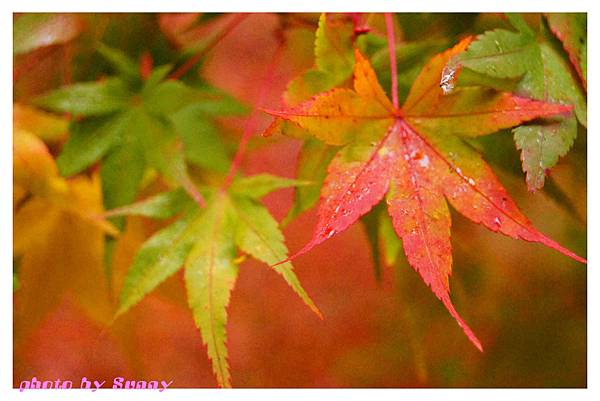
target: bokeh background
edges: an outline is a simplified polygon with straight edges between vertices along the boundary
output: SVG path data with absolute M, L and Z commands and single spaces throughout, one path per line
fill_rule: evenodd
M 359 223 L 295 261 L 296 273 L 325 316 L 323 322 L 314 316 L 269 266 L 253 261 L 243 262 L 229 308 L 228 345 L 234 387 L 586 387 L 586 267 L 540 245 L 518 241 L 492 233 L 453 212 L 452 240 L 454 261 L 451 290 L 456 307 L 481 340 L 486 351 L 480 354 L 402 256 L 396 266 L 385 267 L 381 283 L 375 280 L 372 254 L 363 226 Z M 216 383 L 199 334 L 188 309 L 181 271 L 108 328 L 107 324 L 114 309 L 102 275 L 102 235 L 62 215 L 60 222 L 30 244 L 31 250 L 15 261 L 14 324 L 14 385 L 31 378 L 81 381 L 81 376 L 111 382 L 113 378 L 173 380 L 175 387 L 214 387 Z M 81 29 L 69 43 L 45 47 L 14 58 L 14 98 L 18 104 L 61 84 L 97 78 L 111 71 L 93 50 L 97 41 L 122 49 L 135 58 L 150 53 L 156 65 L 172 61 L 181 47 L 201 40 L 236 16 L 212 15 L 96 14 L 79 16 Z M 276 106 L 289 79 L 313 65 L 313 42 L 318 14 L 295 15 L 255 14 L 249 16 L 205 56 L 193 73 L 250 105 L 256 101 L 261 77 L 277 45 L 276 34 L 280 19 L 285 18 L 287 44 L 282 62 L 270 86 L 267 105 Z M 510 132 L 501 132 L 480 140 L 481 150 L 517 203 L 540 230 L 580 255 L 586 255 L 586 131 L 582 128 L 572 150 L 553 169 L 545 189 L 534 194 L 527 192 Z M 444 49 L 466 34 L 475 34 L 507 24 L 499 14 L 409 14 L 397 16 L 397 33 L 402 44 L 426 38 Z M 284 137 L 261 138 L 253 137 L 242 169 L 247 173 L 267 172 L 293 178 L 300 141 Z M 131 217 L 116 247 L 113 291 L 117 291 L 139 245 L 163 223 Z M 284 230 L 288 247 L 296 251 L 308 241 L 317 217 L 313 209 L 294 220 Z M 281 190 L 264 201 L 279 221 L 292 205 L 293 190 Z M 239 140 L 243 118 L 222 120 L 227 144 L 233 152 Z M 168 30 L 187 18 L 196 21 L 199 27 L 184 37 Z M 48 147 L 56 156 L 65 138 L 49 139 Z M 140 199 L 161 189 L 160 182 L 146 186 Z M 387 89 L 390 77 L 380 77 Z M 415 67 L 428 60 L 414 60 Z

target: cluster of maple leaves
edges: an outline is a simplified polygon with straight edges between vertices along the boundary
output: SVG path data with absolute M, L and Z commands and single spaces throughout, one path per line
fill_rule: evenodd
M 80 218 L 106 233 L 109 265 L 111 237 L 125 226 L 122 216 L 135 215 L 158 219 L 169 219 L 170 223 L 147 239 L 138 251 L 120 292 L 115 320 L 183 267 L 189 305 L 208 351 L 219 386 L 231 386 L 226 344 L 227 306 L 239 272 L 239 254 L 246 254 L 273 267 L 315 314 L 322 316 L 294 273 L 291 260 L 347 229 L 361 218 L 384 245 L 386 263 L 393 264 L 402 247 L 409 262 L 453 316 L 473 344 L 482 351 L 482 344 L 456 311 L 450 299 L 449 280 L 452 265 L 450 205 L 472 221 L 513 238 L 541 243 L 585 264 L 585 260 L 539 232 L 521 212 L 480 154 L 470 145 L 469 139 L 512 127 L 530 190 L 542 188 L 545 175 L 571 147 L 579 124 L 586 125 L 586 80 L 585 15 L 545 15 L 537 33 L 518 15 L 507 15 L 511 28 L 489 31 L 477 37 L 467 37 L 420 66 L 403 69 L 404 51 L 411 46 L 395 43 L 393 15 L 386 15 L 387 40 L 372 34 L 354 16 L 321 15 L 315 37 L 315 66 L 292 80 L 283 96 L 283 107 L 265 111 L 276 118 L 263 135 L 280 133 L 304 140 L 296 180 L 265 174 L 243 177 L 232 168 L 224 182 L 216 186 L 200 182 L 189 173 L 190 167 L 226 172 L 230 161 L 218 136 L 216 117 L 245 115 L 248 108 L 215 87 L 173 79 L 173 65 L 141 68 L 123 52 L 103 45 L 97 49 L 118 75 L 106 79 L 69 85 L 36 98 L 35 106 L 50 111 L 75 116 L 68 129 L 70 135 L 55 163 L 35 126 L 15 127 L 14 144 L 16 203 L 23 203 L 14 219 L 28 221 L 30 229 L 48 230 L 61 213 Z M 264 195 L 285 187 L 296 187 L 294 203 L 285 223 L 319 202 L 317 224 L 310 242 L 290 258 L 280 226 L 260 200 Z M 150 171 L 159 174 L 173 189 L 134 203 Z M 65 120 L 20 105 L 16 111 L 51 120 L 56 132 L 67 129 Z M 31 233 L 15 232 L 15 255 L 26 254 Z M 99 178 L 66 181 L 100 162 Z M 95 200 L 83 199 L 80 186 L 94 186 Z M 424 57 L 440 49 L 427 45 L 415 50 Z M 390 97 L 379 82 L 384 73 L 390 84 Z M 410 77 L 412 85 L 402 90 L 398 77 Z M 185 43 L 185 31 L 169 33 Z M 36 213 L 47 216 L 52 216 L 33 222 Z M 101 213 L 99 186 L 106 213 Z M 379 206 L 385 197 L 388 214 Z M 25 43 L 19 49 L 25 53 L 31 46 Z M 41 211 L 50 203 L 55 209 Z

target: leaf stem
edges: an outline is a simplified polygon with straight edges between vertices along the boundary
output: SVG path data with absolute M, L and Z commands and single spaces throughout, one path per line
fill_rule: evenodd
M 238 149 L 231 164 L 230 169 L 224 181 L 221 190 L 226 190 L 232 182 L 240 166 L 249 141 L 256 128 L 257 122 L 258 112 L 262 110 L 261 107 L 265 100 L 267 94 L 269 85 L 267 85 L 273 81 L 274 72 L 283 52 L 284 42 L 283 37 L 280 37 L 280 41 L 278 46 L 274 53 L 262 79 L 261 88 L 251 114 L 246 121 Z
M 398 91 L 397 68 L 396 58 L 395 43 L 395 39 L 393 23 L 393 17 L 391 13 L 385 13 L 385 18 L 387 35 L 389 54 L 390 58 L 391 76 L 391 90 L 393 106 L 397 111 L 399 108 Z
M 241 22 L 247 18 L 251 14 L 245 13 L 241 13 L 236 15 L 222 31 L 214 37 L 214 39 L 205 47 L 194 56 L 189 59 L 169 75 L 168 79 L 175 80 L 180 78 L 183 76 L 201 60 L 204 55 L 214 48 L 217 44 L 234 30 Z

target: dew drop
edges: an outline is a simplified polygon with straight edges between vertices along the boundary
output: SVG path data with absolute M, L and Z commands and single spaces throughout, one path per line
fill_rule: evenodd
M 502 223 L 499 217 L 495 217 L 493 221 L 495 225 L 499 228 L 500 227 Z
M 389 153 L 389 149 L 387 147 L 383 147 L 377 152 L 380 157 L 384 157 Z
M 475 181 L 471 178 L 469 178 L 468 181 L 470 185 L 475 185 Z
M 444 95 L 450 94 L 453 90 L 455 85 L 456 71 L 457 65 L 451 62 L 446 65 L 442 71 L 442 74 L 440 82 L 440 86 L 442 90 Z
M 419 165 L 424 168 L 427 168 L 429 165 L 429 157 L 426 155 L 419 160 Z
M 325 237 L 328 239 L 332 237 L 335 233 L 335 230 L 333 228 L 329 227 L 325 229 Z

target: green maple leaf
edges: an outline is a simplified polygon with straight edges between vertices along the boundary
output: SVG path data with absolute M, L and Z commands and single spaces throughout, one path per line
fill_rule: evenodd
M 231 292 L 238 275 L 237 250 L 270 265 L 288 257 L 288 251 L 277 222 L 260 202 L 261 197 L 277 189 L 305 184 L 294 180 L 262 174 L 235 180 L 227 191 L 206 188 L 202 190 L 207 200 L 206 208 L 200 208 L 180 189 L 160 194 L 141 202 L 113 210 L 111 216 L 140 215 L 158 218 L 168 218 L 180 213 L 181 218 L 152 236 L 140 248 L 126 277 L 120 296 L 116 317 L 122 315 L 165 280 L 184 266 L 189 305 L 208 351 L 219 386 L 230 387 L 230 375 L 227 360 L 226 338 L 227 308 Z M 292 264 L 288 262 L 274 268 L 310 309 L 320 316 L 320 312 L 303 288 L 293 270 Z
M 487 76 L 499 79 L 519 79 L 515 93 L 548 102 L 569 104 L 574 107 L 575 115 L 563 118 L 543 119 L 513 129 L 515 142 L 521 153 L 522 166 L 525 173 L 528 187 L 532 191 L 540 188 L 544 185 L 545 175 L 571 147 L 577 134 L 577 121 L 587 127 L 587 116 L 585 95 L 575 75 L 571 72 L 569 63 L 562 51 L 561 47 L 549 32 L 544 20 L 542 21 L 540 33 L 536 34 L 519 15 L 512 14 L 507 17 L 517 32 L 500 29 L 486 32 L 478 37 L 463 54 L 450 62 Z
M 228 165 L 228 156 L 215 125 L 214 116 L 245 114 L 245 108 L 227 95 L 211 87 L 191 87 L 180 81 L 165 79 L 172 67 L 168 65 L 155 68 L 146 80 L 141 78 L 137 64 L 121 51 L 100 44 L 98 51 L 112 66 L 118 75 L 101 81 L 78 83 L 58 89 L 34 100 L 37 105 L 51 111 L 72 114 L 83 119 L 71 123 L 69 138 L 57 160 L 60 173 L 64 176 L 72 176 L 84 170 L 97 161 L 102 159 L 101 172 L 105 207 L 110 209 L 130 203 L 134 200 L 146 169 L 153 168 L 174 185 L 180 185 L 193 192 L 186 169 L 186 160 L 203 168 L 225 172 Z
M 547 13 L 546 17 L 548 21 L 549 27 L 554 34 L 562 43 L 565 50 L 569 56 L 570 61 L 580 77 L 584 86 L 587 87 L 587 15 L 584 13 Z

